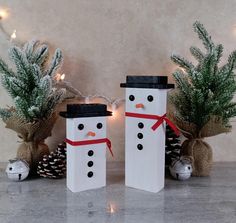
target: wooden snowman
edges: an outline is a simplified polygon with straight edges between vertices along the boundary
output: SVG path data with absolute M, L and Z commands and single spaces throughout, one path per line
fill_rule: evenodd
M 125 180 L 126 186 L 151 192 L 159 192 L 164 186 L 165 135 L 165 121 L 178 133 L 177 129 L 166 117 L 167 93 L 169 89 L 174 88 L 174 84 L 168 84 L 168 78 L 165 76 L 127 76 L 126 83 L 123 83 L 119 86 L 126 88 L 126 110 L 125 114 L 126 118 L 125 125 Z
M 66 119 L 66 133 L 67 153 L 67 187 L 73 192 L 78 192 L 102 187 L 106 185 L 106 146 L 108 147 L 112 155 L 111 142 L 106 137 L 106 116 L 110 116 L 112 113 L 107 110 L 107 106 L 102 104 L 67 104 L 67 112 L 60 112 L 60 115 Z

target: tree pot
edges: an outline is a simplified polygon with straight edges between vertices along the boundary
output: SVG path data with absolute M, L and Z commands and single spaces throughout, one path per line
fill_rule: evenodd
M 42 160 L 43 156 L 49 154 L 49 150 L 48 146 L 44 143 L 45 139 L 51 136 L 51 132 L 57 117 L 56 113 L 53 113 L 48 119 L 37 120 L 33 122 L 25 122 L 18 118 L 19 117 L 14 116 L 5 121 L 6 125 L 6 128 L 9 128 L 13 130 L 17 133 L 19 137 L 22 141 L 18 148 L 17 154 L 17 158 L 25 160 L 29 164 L 30 170 L 30 174 L 36 174 L 37 165 L 40 160 Z
M 181 150 L 182 155 L 191 157 L 192 159 L 192 165 L 193 169 L 192 176 L 200 176 L 198 177 L 205 176 L 209 176 L 212 167 L 213 159 L 212 149 L 211 146 L 200 138 L 196 139 L 188 139 L 183 142 L 182 147 L 182 152 Z

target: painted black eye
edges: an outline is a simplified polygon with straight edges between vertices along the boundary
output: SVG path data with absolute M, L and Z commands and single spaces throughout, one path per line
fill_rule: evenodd
M 152 95 L 149 95 L 147 98 L 148 101 L 151 102 L 152 102 L 154 98 L 153 97 Z
M 12 167 L 10 167 L 9 169 L 11 172 L 12 168 Z
M 130 101 L 134 101 L 135 99 L 134 95 L 130 95 L 129 98 Z
M 79 130 L 83 130 L 84 129 L 84 125 L 83 124 L 79 124 L 78 127 Z
M 98 123 L 97 126 L 98 129 L 101 129 L 103 127 L 102 123 Z

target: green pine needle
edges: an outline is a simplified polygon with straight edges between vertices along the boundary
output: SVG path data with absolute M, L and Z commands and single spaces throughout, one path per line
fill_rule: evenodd
M 197 64 L 195 65 L 182 57 L 178 55 L 172 55 L 171 60 L 185 71 L 176 70 L 173 74 L 177 87 L 177 91 L 169 97 L 171 101 L 175 106 L 177 111 L 177 115 L 180 119 L 196 124 L 200 130 L 209 120 L 211 116 L 216 116 L 221 117 L 226 127 L 230 126 L 230 119 L 236 115 L 236 103 L 232 102 L 234 96 L 236 91 L 236 83 L 234 71 L 236 67 L 236 51 L 234 51 L 229 55 L 227 63 L 219 68 L 220 59 L 221 59 L 223 52 L 223 47 L 221 44 L 215 45 L 212 40 L 207 31 L 201 23 L 195 22 L 193 26 L 195 31 L 201 40 L 207 52 L 202 52 L 199 48 L 191 46 L 190 51 L 191 53 L 197 61 Z
M 26 43 L 22 49 L 14 46 L 9 51 L 9 57 L 15 65 L 15 71 L 11 70 L 4 61 L 0 59 L 0 68 L 1 82 L 4 87 L 12 98 L 15 104 L 14 114 L 27 122 L 31 122 L 36 120 L 48 118 L 54 111 L 57 104 L 60 103 L 63 98 L 64 94 L 62 90 L 58 90 L 52 87 L 53 76 L 60 67 L 62 60 L 62 55 L 61 50 L 57 49 L 53 57 L 49 68 L 45 67 L 49 59 L 48 46 L 44 44 L 41 44 L 37 41 L 31 41 Z M 0 109 L 0 117 L 4 120 L 12 116 L 13 113 L 5 109 Z

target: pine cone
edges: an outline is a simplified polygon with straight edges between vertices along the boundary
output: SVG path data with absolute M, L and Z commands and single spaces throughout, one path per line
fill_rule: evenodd
M 64 143 L 60 143 L 57 148 L 56 151 L 52 152 L 48 155 L 46 155 L 44 156 L 42 161 L 40 161 L 37 168 L 37 172 L 41 177 L 50 178 L 56 179 L 64 177 L 66 173 L 66 144 Z
M 165 155 L 165 164 L 168 166 L 172 163 L 173 159 L 176 159 L 180 157 L 180 152 L 181 148 L 180 139 L 170 127 L 168 124 L 166 127 L 166 138 Z

